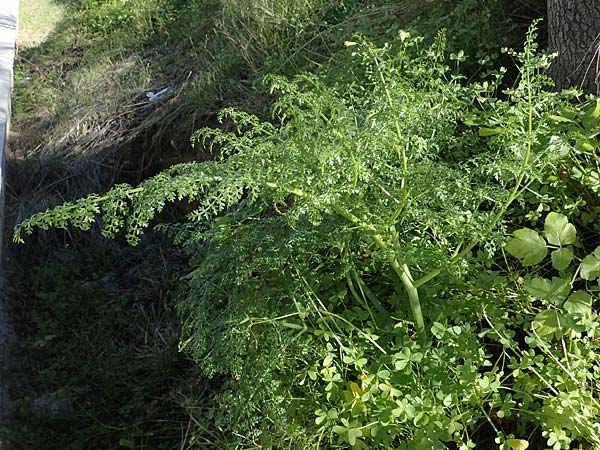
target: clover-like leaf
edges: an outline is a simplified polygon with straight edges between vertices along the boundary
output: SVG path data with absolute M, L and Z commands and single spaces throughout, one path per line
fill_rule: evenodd
M 349 428 L 347 432 L 347 436 L 348 442 L 351 446 L 355 446 L 357 442 L 357 438 L 359 438 L 362 436 L 362 432 L 360 429 L 356 428 Z
M 346 420 L 342 419 L 343 426 L 338 425 L 333 427 L 333 432 L 339 435 L 341 439 L 344 439 L 353 447 L 361 442 L 356 440 L 361 437 L 362 433 L 361 429 L 350 426 Z
M 560 248 L 555 250 L 551 253 L 552 265 L 555 269 L 559 270 L 563 270 L 567 268 L 570 264 L 573 258 L 573 251 L 571 247 Z
M 597 247 L 594 252 L 585 257 L 582 261 L 580 267 L 580 272 L 582 278 L 589 281 L 594 280 L 600 276 L 600 247 Z
M 523 228 L 514 232 L 514 237 L 508 239 L 505 248 L 508 253 L 518 258 L 523 266 L 528 266 L 537 264 L 543 260 L 547 254 L 547 250 L 546 243 L 542 237 L 535 231 L 528 228 Z
M 572 244 L 576 242 L 576 229 L 570 222 L 569 224 L 567 217 L 559 213 L 551 212 L 548 215 L 545 221 L 544 233 L 547 240 L 550 244 L 561 246 Z
M 578 315 L 583 315 L 591 311 L 592 305 L 592 296 L 588 293 L 584 291 L 576 291 L 570 296 L 563 306 L 566 311 L 571 314 Z
M 524 285 L 527 291 L 533 296 L 537 298 L 549 301 L 558 306 L 568 297 L 571 288 L 569 279 L 554 277 L 550 280 L 539 277 L 535 277 L 525 281 Z
M 553 309 L 549 309 L 540 312 L 533 318 L 532 327 L 541 337 L 555 335 L 558 339 L 562 334 L 561 321 L 562 317 L 559 312 Z
M 524 450 L 528 448 L 530 443 L 526 440 L 522 439 L 507 439 L 504 444 L 510 449 L 515 450 Z

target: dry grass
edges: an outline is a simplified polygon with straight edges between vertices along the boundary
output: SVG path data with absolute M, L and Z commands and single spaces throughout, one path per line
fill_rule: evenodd
M 11 153 L 7 159 L 11 181 L 7 189 L 9 219 L 18 221 L 41 209 L 105 188 L 124 170 L 142 172 L 149 163 L 147 149 L 132 149 L 130 158 L 126 149 L 142 135 L 143 147 L 151 147 L 148 142 L 153 129 L 159 127 L 176 108 L 176 103 L 181 87 L 173 83 L 174 90 L 162 100 L 152 103 L 146 96 L 147 91 L 160 91 L 164 85 L 152 78 L 144 62 L 104 57 L 99 57 L 94 65 L 82 65 L 65 76 L 57 95 L 46 103 L 35 97 L 29 106 L 22 101 L 17 104 L 30 112 L 17 114 L 11 137 L 13 144 Z M 16 90 L 17 96 L 21 87 L 17 82 Z M 134 160 L 139 153 L 141 160 Z

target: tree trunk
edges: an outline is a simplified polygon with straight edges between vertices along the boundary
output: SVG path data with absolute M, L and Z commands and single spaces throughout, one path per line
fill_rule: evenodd
M 550 73 L 555 82 L 558 89 L 577 87 L 585 91 L 597 94 L 600 93 L 600 0 L 548 0 L 549 40 L 550 51 L 559 53 L 550 69 Z

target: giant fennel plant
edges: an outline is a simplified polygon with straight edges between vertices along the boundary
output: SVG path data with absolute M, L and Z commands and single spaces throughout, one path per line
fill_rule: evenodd
M 229 408 L 217 415 L 218 426 L 256 437 L 277 434 L 278 427 L 286 427 L 288 440 L 316 425 L 310 418 L 318 403 L 301 391 L 305 381 L 296 379 L 302 368 L 332 352 L 331 343 L 347 348 L 339 335 L 364 340 L 384 354 L 390 350 L 378 343 L 378 333 L 398 320 L 411 326 L 405 329 L 419 342 L 426 342 L 433 319 L 427 315 L 439 293 L 489 259 L 501 240 L 504 215 L 520 194 L 568 151 L 569 144 L 560 134 L 551 135 L 553 110 L 564 99 L 546 91 L 548 58 L 537 54 L 532 30 L 523 53 L 517 55 L 521 76 L 516 86 L 499 99 L 495 96 L 502 82 L 501 72 L 487 80 L 469 84 L 445 62 L 445 38 L 442 33 L 429 45 L 403 31 L 393 43 L 378 47 L 358 38 L 332 59 L 327 69 L 291 81 L 274 75 L 264 80 L 278 96 L 270 123 L 243 112 L 227 108 L 219 116 L 236 124 L 233 132 L 205 128 L 194 135 L 194 142 L 215 151 L 214 161 L 174 165 L 137 186 L 118 185 L 104 195 L 93 195 L 33 216 L 15 227 L 16 242 L 36 229 L 76 227 L 86 231 L 97 219 L 108 238 L 123 232 L 133 245 L 169 202 L 188 201 L 194 206 L 185 223 L 160 225 L 190 252 L 195 269 L 188 275 L 189 295 L 181 306 L 183 333 L 181 346 L 197 360 L 207 376 L 226 375 L 219 402 Z M 334 419 L 317 422 L 323 432 L 325 424 L 353 446 L 363 437 L 349 426 L 342 432 Z M 366 325 L 355 326 L 343 313 L 355 309 Z M 362 371 L 361 358 L 348 356 L 349 371 Z M 409 439 L 410 433 L 402 431 L 377 442 Z M 462 432 L 457 428 L 456 435 L 445 433 L 443 439 L 457 439 Z M 316 388 L 316 375 L 306 382 Z
M 269 77 L 273 90 L 284 94 L 275 105 L 275 116 L 282 124 L 281 128 L 234 109 L 223 110 L 219 119 L 229 118 L 237 124 L 237 133 L 228 133 L 215 129 L 202 129 L 192 138 L 220 148 L 216 162 L 178 164 L 135 187 L 120 184 L 104 195 L 91 195 L 73 204 L 65 204 L 27 219 L 15 228 L 15 241 L 22 242 L 22 233 L 30 234 L 34 228 L 75 226 L 86 231 L 100 215 L 105 236 L 112 237 L 124 229 L 129 242 L 134 245 L 155 216 L 161 212 L 167 202 L 193 200 L 199 204 L 189 217 L 191 223 L 202 223 L 236 208 L 263 209 L 282 206 L 291 224 L 304 219 L 314 224 L 324 220 L 336 220 L 341 229 L 352 229 L 368 241 L 372 241 L 403 284 L 410 302 L 417 331 L 425 329 L 415 289 L 467 254 L 477 243 L 481 246 L 491 241 L 492 231 L 531 175 L 560 145 L 544 150 L 544 119 L 547 123 L 553 96 L 541 93 L 544 79 L 539 73 L 545 62 L 533 54 L 535 46 L 531 41 L 523 54 L 522 82 L 510 93 L 512 102 L 499 102 L 490 97 L 497 82 L 465 87 L 444 65 L 444 38 L 441 34 L 430 48 L 410 53 L 410 48 L 418 45 L 419 39 L 407 40 L 408 35 L 402 31 L 398 49 L 346 42 L 347 46 L 359 45 L 353 56 L 360 75 L 350 82 L 327 87 L 317 76 L 307 75 L 293 83 L 279 77 Z M 500 135 L 490 142 L 475 136 Z M 468 128 L 464 126 L 485 123 L 493 127 Z M 413 281 L 410 266 L 423 278 Z

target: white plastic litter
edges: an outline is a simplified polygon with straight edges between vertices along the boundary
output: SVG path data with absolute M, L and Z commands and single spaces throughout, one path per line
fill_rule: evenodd
M 174 89 L 171 87 L 167 87 L 157 92 L 156 93 L 151 91 L 146 93 L 146 97 L 148 98 L 149 102 L 155 102 L 167 95 L 174 92 Z

